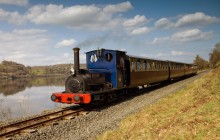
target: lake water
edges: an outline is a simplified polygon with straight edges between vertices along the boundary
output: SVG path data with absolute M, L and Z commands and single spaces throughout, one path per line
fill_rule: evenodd
M 42 111 L 56 108 L 66 106 L 65 104 L 55 103 L 51 101 L 50 97 L 53 92 L 60 92 L 64 91 L 65 77 L 59 77 L 57 78 L 40 78 L 26 79 L 4 80 L 0 80 L 0 121 L 3 121 L 9 119 L 14 119 L 12 118 L 27 116 L 41 113 Z

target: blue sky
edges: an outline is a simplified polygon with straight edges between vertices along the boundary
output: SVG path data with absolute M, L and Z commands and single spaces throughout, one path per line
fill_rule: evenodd
M 187 0 L 183 1 L 175 0 L 156 0 L 138 1 L 133 0 L 129 1 L 115 0 L 111 0 L 107 1 L 99 0 L 90 1 L 86 0 L 6 0 L 0 0 L 0 61 L 4 60 L 8 60 L 32 66 L 37 65 L 50 65 L 64 63 L 73 63 L 73 57 L 72 48 L 77 47 L 81 47 L 80 57 L 81 63 L 85 63 L 85 52 L 100 48 L 123 50 L 129 54 L 138 56 L 192 63 L 196 55 L 200 55 L 204 59 L 208 60 L 209 54 L 214 47 L 216 43 L 220 42 L 220 0 L 203 0 L 197 1 Z

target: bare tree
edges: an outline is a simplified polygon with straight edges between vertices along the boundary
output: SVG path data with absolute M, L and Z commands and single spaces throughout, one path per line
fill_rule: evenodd
M 208 61 L 205 60 L 198 55 L 195 57 L 194 64 L 197 65 L 198 69 L 200 69 L 200 70 L 209 68 L 209 64 Z
M 220 43 L 217 43 L 215 46 L 215 47 L 211 53 L 209 54 L 210 56 L 209 60 L 211 67 L 215 68 L 216 67 L 219 65 L 220 65 Z

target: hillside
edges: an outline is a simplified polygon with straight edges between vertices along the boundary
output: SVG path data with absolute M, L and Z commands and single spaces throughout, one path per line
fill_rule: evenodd
M 31 69 L 30 74 L 32 75 L 39 76 L 43 76 L 58 75 L 68 75 L 70 72 L 71 66 L 73 66 L 73 64 L 56 64 L 58 65 L 44 66 L 35 66 L 31 67 Z M 86 64 L 81 64 L 80 67 L 81 69 L 85 69 L 86 68 Z
M 201 78 L 196 80 L 186 88 L 176 93 L 170 95 L 160 100 L 156 103 L 152 105 L 145 108 L 141 111 L 136 114 L 134 114 L 122 121 L 118 129 L 107 131 L 97 138 L 98 140 L 131 139 L 218 139 L 220 136 L 220 117 L 219 119 L 220 111 L 219 101 L 220 99 L 220 67 L 216 68 Z
M 73 66 L 73 64 L 61 64 L 45 66 L 35 66 L 31 67 L 29 66 L 25 66 L 22 64 L 17 63 L 12 61 L 2 61 L 2 62 L 0 65 L 0 79 L 16 78 L 33 77 L 40 77 L 57 76 L 68 75 L 70 72 L 71 66 Z M 85 69 L 86 68 L 86 64 L 81 64 L 80 66 L 81 69 Z
M 12 78 L 19 77 L 24 77 L 29 75 L 29 70 L 30 72 L 31 67 L 26 67 L 23 65 L 15 62 L 9 61 L 2 61 L 2 63 L 0 65 L 0 78 L 10 78 L 8 77 Z

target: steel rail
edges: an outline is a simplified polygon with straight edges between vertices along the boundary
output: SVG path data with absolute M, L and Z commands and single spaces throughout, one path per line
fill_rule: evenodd
M 49 113 L 39 116 L 25 120 L 13 123 L 3 126 L 0 127 L 0 129 L 1 131 L 7 128 L 9 128 L 13 126 L 17 126 L 21 124 L 26 123 L 33 121 L 42 119 L 51 115 L 58 114 L 71 109 L 70 107 L 67 107 L 61 110 L 50 113 Z
M 19 122 L 9 125 L 1 127 L 2 130 L 18 125 L 24 123 L 26 123 L 26 126 L 18 128 L 14 130 L 4 132 L 0 134 L 0 138 L 3 138 L 11 135 L 18 134 L 22 131 L 26 129 L 35 127 L 46 124 L 50 122 L 52 122 L 56 120 L 60 120 L 65 117 L 76 114 L 78 115 L 81 112 L 87 110 L 83 108 L 81 108 L 77 110 L 71 110 L 71 112 L 65 114 L 63 113 L 61 112 L 63 112 L 68 110 L 69 112 L 70 108 L 68 109 L 62 110 L 55 112 L 51 113 L 41 116 L 24 121 Z M 59 115 L 61 116 L 57 116 L 52 118 L 47 117 L 49 116 L 57 114 L 60 114 L 58 113 L 62 113 L 62 114 Z M 34 123 L 28 124 L 28 122 L 33 122 L 34 120 L 38 120 L 39 121 Z M 40 122 L 39 119 L 42 119 Z M 47 120 L 42 120 L 45 119 Z

